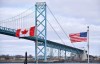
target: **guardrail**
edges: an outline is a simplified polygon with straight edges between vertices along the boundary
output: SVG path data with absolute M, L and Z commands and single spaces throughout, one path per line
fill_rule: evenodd
M 16 30 L 14 29 L 9 28 L 0 26 L 0 29 L 3 30 L 14 32 L 16 32 Z

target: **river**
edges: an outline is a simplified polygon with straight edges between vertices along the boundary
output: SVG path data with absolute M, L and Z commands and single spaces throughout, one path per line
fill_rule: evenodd
M 87 63 L 36 63 L 39 64 L 89 64 Z M 25 64 L 23 63 L 0 63 L 1 64 Z M 88 63 L 91 64 L 100 64 L 100 63 Z M 37 64 L 35 63 L 26 63 L 29 64 Z

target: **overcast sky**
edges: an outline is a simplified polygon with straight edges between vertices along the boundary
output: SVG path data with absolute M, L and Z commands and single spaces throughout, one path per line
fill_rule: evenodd
M 70 33 L 74 33 L 83 32 L 87 31 L 87 26 L 90 26 L 90 54 L 93 55 L 100 55 L 100 24 L 100 0 L 58 0 L 60 1 L 56 0 L 0 0 L 0 20 L 3 20 L 17 15 L 21 13 L 29 8 L 33 6 L 33 9 L 32 7 L 31 11 L 34 11 L 34 7 L 35 3 L 38 2 L 43 1 L 41 2 L 46 2 L 48 7 L 51 9 L 55 16 L 59 21 L 59 22 L 67 34 L 68 36 Z M 29 52 L 27 53 L 34 55 L 34 42 L 28 40 L 20 39 L 13 37 L 5 35 L 1 35 L 0 33 L 0 54 L 8 54 L 13 55 L 20 54 L 24 55 L 24 52 L 27 51 Z M 73 46 L 70 42 L 66 35 L 63 33 L 61 29 L 55 21 L 53 17 L 52 16 L 48 10 L 47 14 L 47 18 L 58 33 L 64 41 L 66 45 Z M 47 33 L 47 39 L 49 40 L 56 41 L 62 44 L 63 44 L 60 39 L 56 36 L 54 32 L 50 27 L 48 24 Z M 83 49 L 83 46 L 86 50 L 87 48 L 87 44 L 86 42 L 82 42 L 80 43 L 74 43 L 75 47 Z

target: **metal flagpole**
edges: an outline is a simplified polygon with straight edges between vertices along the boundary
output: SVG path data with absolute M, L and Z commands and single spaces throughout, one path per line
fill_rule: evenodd
M 87 32 L 88 42 L 87 40 L 88 44 L 87 42 L 88 52 L 88 64 L 89 62 L 89 26 L 87 26 Z

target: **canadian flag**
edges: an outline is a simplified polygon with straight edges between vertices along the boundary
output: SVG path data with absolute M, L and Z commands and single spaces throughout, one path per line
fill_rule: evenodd
M 31 37 L 35 36 L 35 26 L 31 27 L 29 28 L 31 29 L 17 29 L 16 32 L 16 37 L 24 37 L 31 36 Z

